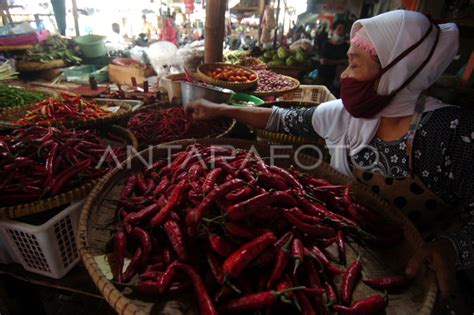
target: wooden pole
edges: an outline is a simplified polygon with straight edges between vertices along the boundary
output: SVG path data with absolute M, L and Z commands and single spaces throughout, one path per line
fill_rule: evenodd
M 208 0 L 206 7 L 205 36 L 205 63 L 220 62 L 223 60 L 223 44 L 225 33 L 225 17 L 226 5 L 227 1 L 217 0 Z
M 80 36 L 79 24 L 78 17 L 77 4 L 76 0 L 72 0 L 72 11 L 74 20 L 75 30 L 76 36 Z
M 278 0 L 277 8 L 276 19 L 276 27 L 274 33 L 273 49 L 276 49 L 277 40 L 278 28 L 279 19 L 280 11 L 280 0 Z

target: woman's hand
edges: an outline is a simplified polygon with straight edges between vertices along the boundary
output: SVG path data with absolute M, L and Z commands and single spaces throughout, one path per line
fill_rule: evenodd
M 441 300 L 446 301 L 450 295 L 454 293 L 456 289 L 456 252 L 451 242 L 447 239 L 440 239 L 431 243 L 428 243 L 417 250 L 408 263 L 405 272 L 408 277 L 411 278 L 415 277 L 417 273 L 421 270 L 423 264 L 426 263 L 430 269 L 431 269 L 435 272 L 440 292 Z
M 198 120 L 210 120 L 215 119 L 222 115 L 222 110 L 228 105 L 222 104 L 217 104 L 204 99 L 200 99 L 190 103 L 185 104 L 185 112 L 192 115 L 193 119 Z

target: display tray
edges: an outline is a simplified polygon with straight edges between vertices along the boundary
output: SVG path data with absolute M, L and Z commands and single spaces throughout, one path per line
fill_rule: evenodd
M 199 66 L 197 70 L 198 75 L 199 79 L 209 84 L 241 92 L 242 91 L 250 91 L 255 89 L 257 85 L 258 78 L 258 74 L 250 69 L 237 65 L 222 63 L 210 63 L 208 64 L 204 64 Z M 219 80 L 209 77 L 206 72 L 223 66 L 235 69 L 242 69 L 255 75 L 256 79 L 249 82 L 231 82 Z
M 156 314 L 163 310 L 164 305 L 177 304 L 193 314 L 198 314 L 194 295 L 166 295 L 150 298 L 130 294 L 130 288 L 119 288 L 106 277 L 112 273 L 104 258 L 111 250 L 106 248 L 115 231 L 113 224 L 116 213 L 116 205 L 109 201 L 118 199 L 127 177 L 130 173 L 141 168 L 143 164 L 137 156 L 131 159 L 131 169 L 116 168 L 100 180 L 86 199 L 79 223 L 79 248 L 82 259 L 94 282 L 110 305 L 120 314 Z M 370 209 L 376 212 L 386 220 L 400 226 L 403 230 L 404 239 L 393 247 L 368 247 L 352 243 L 347 244 L 348 261 L 352 261 L 360 257 L 364 267 L 363 271 L 364 277 L 376 276 L 399 272 L 405 268 L 407 262 L 416 249 L 424 244 L 420 234 L 406 216 L 356 181 L 336 171 L 323 162 L 319 167 L 311 171 L 300 171 L 326 179 L 334 184 L 349 184 L 356 200 L 365 205 L 370 205 Z M 424 267 L 410 285 L 400 292 L 388 294 L 389 303 L 384 314 L 431 314 L 437 293 L 437 285 L 433 272 Z M 271 151 L 268 145 L 240 140 L 226 139 L 205 139 L 197 140 L 191 139 L 169 143 L 167 145 L 187 145 L 195 143 L 206 145 L 231 145 L 237 148 L 248 149 L 253 146 L 262 157 L 269 156 Z M 354 292 L 353 300 L 358 300 L 378 292 L 359 282 Z M 151 152 L 155 158 L 166 158 L 169 149 L 163 145 L 150 148 L 142 152 L 145 157 Z M 289 155 L 290 159 L 281 159 L 276 161 L 278 166 L 288 168 L 295 163 L 293 152 L 281 152 Z M 302 155 L 298 160 L 306 166 L 316 162 L 312 157 Z M 338 276 L 335 278 L 337 286 L 342 278 Z M 336 249 L 329 246 L 328 251 L 332 252 Z M 185 314 L 178 311 L 176 314 Z
M 35 105 L 33 104 L 8 108 L 0 112 L 0 129 L 11 129 L 36 125 L 48 126 L 63 126 L 69 128 L 77 128 L 98 126 L 102 126 L 106 124 L 118 123 L 127 119 L 132 113 L 143 105 L 143 101 L 131 100 L 108 99 L 100 98 L 96 98 L 92 100 L 95 101 L 98 106 L 106 106 L 115 110 L 108 115 L 103 117 L 92 119 L 78 119 L 69 121 L 62 123 L 58 122 L 54 122 L 46 124 L 37 123 L 33 122 L 29 125 L 20 124 L 14 123 L 24 117 L 29 110 Z
M 297 90 L 300 85 L 300 82 L 296 79 L 288 76 L 280 75 L 286 78 L 285 79 L 289 80 L 293 82 L 293 86 L 283 89 L 279 90 L 267 91 L 258 92 L 260 91 L 253 91 L 249 93 L 252 94 L 258 97 L 272 97 L 270 96 L 277 97 L 293 91 Z

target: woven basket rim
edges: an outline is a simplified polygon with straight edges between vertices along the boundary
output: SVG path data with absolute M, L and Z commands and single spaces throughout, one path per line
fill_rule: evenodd
M 275 96 L 280 96 L 294 91 L 298 89 L 300 85 L 300 81 L 296 79 L 288 76 L 279 74 L 281 76 L 285 77 L 285 79 L 293 81 L 296 84 L 291 88 L 282 90 L 274 91 L 269 91 L 261 92 L 253 91 L 249 93 L 258 97 Z
M 107 301 L 112 307 L 121 314 L 146 314 L 139 306 L 136 302 L 123 295 L 104 275 L 90 249 L 87 230 L 88 222 L 94 203 L 98 201 L 99 195 L 102 191 L 107 191 L 112 188 L 105 185 L 123 169 L 116 168 L 99 180 L 85 201 L 79 222 L 77 244 L 82 259 L 92 279 Z M 424 242 L 420 234 L 411 221 L 397 209 L 393 207 L 379 196 L 373 193 L 369 188 L 358 183 L 349 177 L 340 173 L 334 169 L 330 168 L 327 164 L 323 163 L 327 169 L 326 171 L 338 177 L 342 180 L 353 185 L 357 185 L 357 189 L 361 189 L 388 210 L 383 212 L 387 217 L 395 216 L 403 228 L 403 232 L 407 241 L 411 244 L 414 249 L 419 248 Z M 428 283 L 428 288 L 423 304 L 417 313 L 423 315 L 431 314 L 437 295 L 437 285 L 433 272 L 429 271 L 426 274 L 425 283 Z M 204 145 L 221 145 L 230 144 L 252 146 L 250 145 L 261 146 L 265 144 L 252 141 L 222 138 L 217 140 L 190 139 L 171 142 L 166 144 L 168 145 L 200 143 Z M 163 149 L 165 144 L 161 144 L 139 152 L 138 154 L 142 154 L 150 150 Z M 306 159 L 315 160 L 313 157 L 305 156 Z M 127 161 L 122 162 L 122 166 L 126 165 Z
M 209 84 L 227 88 L 237 91 L 243 91 L 252 90 L 257 85 L 258 79 L 258 74 L 254 71 L 248 68 L 239 65 L 223 63 L 209 63 L 205 64 L 199 65 L 197 69 L 197 73 L 200 79 L 205 82 Z M 210 77 L 204 73 L 206 67 L 218 67 L 221 66 L 226 66 L 234 68 L 246 70 L 246 71 L 250 72 L 256 76 L 256 79 L 249 82 L 231 82 L 214 79 Z
M 24 204 L 21 204 L 4 207 L 0 207 L 0 219 L 11 219 L 25 216 L 47 211 L 53 208 L 67 204 L 75 200 L 84 198 L 93 187 L 98 180 L 99 179 L 91 180 L 81 185 L 63 193 L 44 199 Z M 134 149 L 138 151 L 138 143 L 136 138 L 131 131 L 123 127 L 117 125 L 113 125 L 108 128 L 126 136 Z

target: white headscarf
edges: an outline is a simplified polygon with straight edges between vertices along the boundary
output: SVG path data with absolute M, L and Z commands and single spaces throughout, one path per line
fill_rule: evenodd
M 454 23 L 440 24 L 440 37 L 432 58 L 418 75 L 411 81 L 409 85 L 397 93 L 388 106 L 372 119 L 354 118 L 344 108 L 341 100 L 332 101 L 322 104 L 316 108 L 312 121 L 315 131 L 325 139 L 331 153 L 331 166 L 347 175 L 352 176 L 349 166 L 347 156 L 356 154 L 369 145 L 375 135 L 380 123 L 380 117 L 400 117 L 412 115 L 419 95 L 433 84 L 449 65 L 458 51 L 458 29 Z M 363 26 L 376 51 L 383 68 L 408 48 L 421 39 L 431 25 L 428 18 L 422 14 L 415 11 L 395 10 L 370 18 L 356 21 L 352 27 L 351 38 Z M 399 88 L 413 72 L 427 57 L 435 41 L 437 32 L 435 27 L 425 40 L 413 51 L 395 65 L 381 77 L 377 92 L 381 95 L 387 95 Z M 449 106 L 436 99 L 428 97 L 425 104 L 425 112 Z

